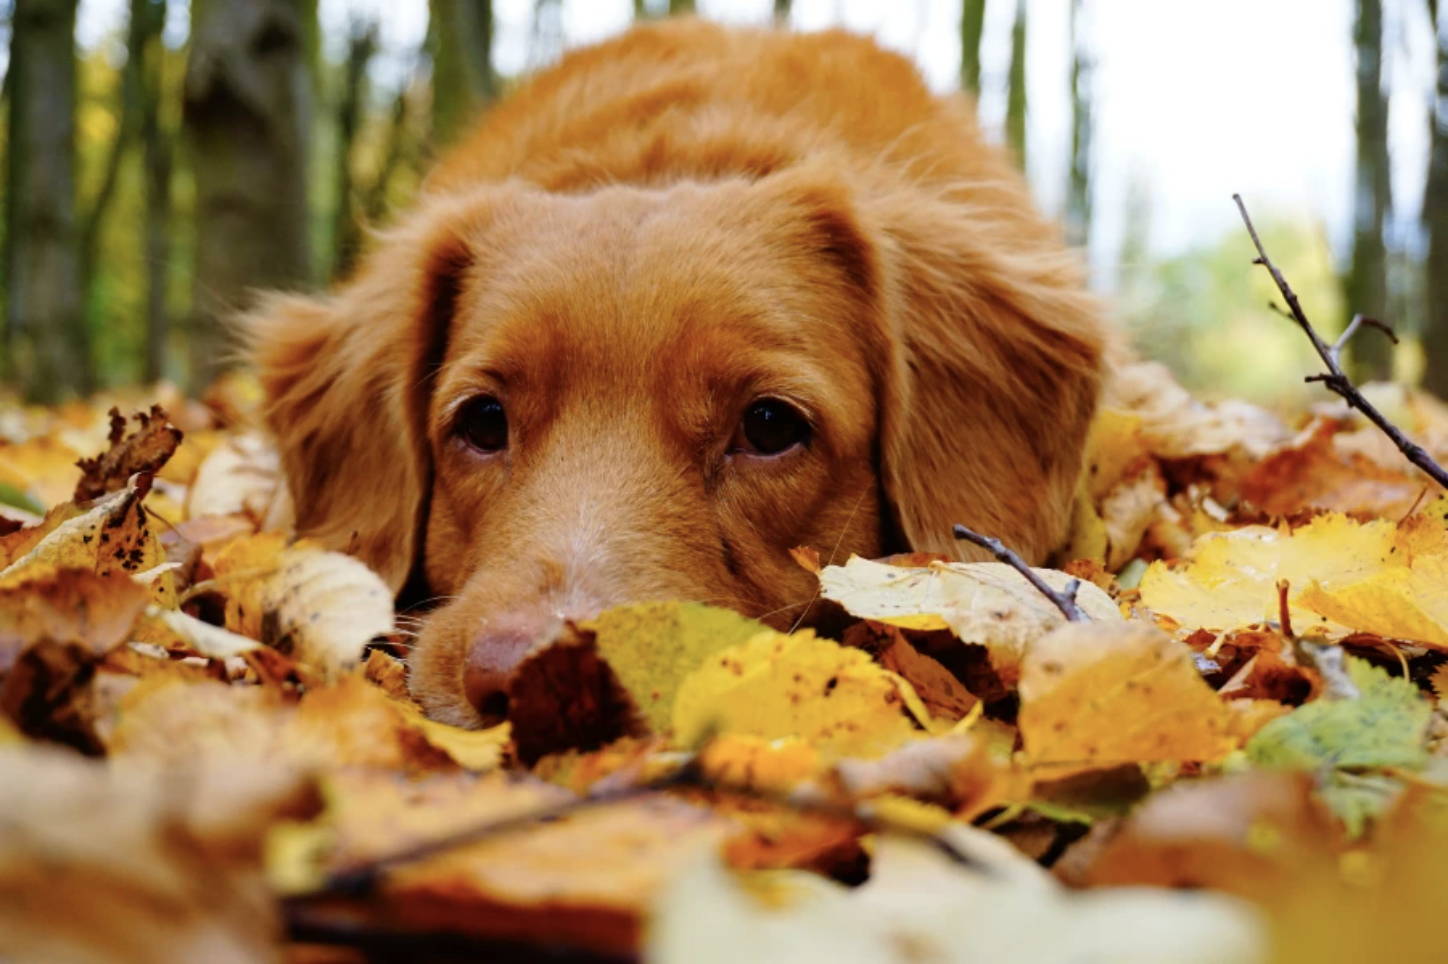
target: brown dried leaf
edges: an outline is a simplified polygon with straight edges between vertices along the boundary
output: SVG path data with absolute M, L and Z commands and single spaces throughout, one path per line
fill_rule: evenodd
M 137 473 L 156 474 L 166 464 L 181 442 L 184 433 L 170 423 L 164 410 L 158 405 L 153 405 L 149 412 L 138 412 L 132 417 L 138 425 L 131 433 L 126 432 L 126 420 L 117 408 L 110 408 L 109 449 L 100 455 L 80 460 L 77 464 L 83 474 L 76 484 L 72 499 L 77 502 L 88 502 L 108 493 L 124 489 L 129 479 Z
M 1293 516 L 1314 510 L 1338 511 L 1357 516 L 1398 518 L 1410 511 L 1432 483 L 1399 458 L 1387 466 L 1336 444 L 1344 423 L 1334 419 L 1318 418 L 1288 445 L 1259 462 L 1240 483 L 1243 497 L 1271 516 Z
M 125 641 L 150 598 L 146 588 L 118 572 L 99 575 L 84 569 L 58 569 L 48 566 L 36 566 L 0 583 L 0 673 L 5 672 L 22 649 L 42 640 L 77 644 L 94 655 L 101 655 Z

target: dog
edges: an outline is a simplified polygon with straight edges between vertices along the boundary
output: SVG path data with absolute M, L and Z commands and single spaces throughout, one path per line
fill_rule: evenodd
M 506 715 L 508 678 L 520 659 L 562 625 L 626 601 L 689 599 L 730 607 L 784 629 L 806 621 L 817 586 L 788 550 L 812 545 L 828 560 L 914 550 L 971 558 L 952 538 L 952 523 L 967 523 L 1039 561 L 1063 539 L 1112 335 L 1057 227 L 1037 213 L 1009 156 L 983 139 L 966 98 L 932 96 L 909 61 L 847 32 L 801 34 L 670 19 L 569 54 L 496 105 L 431 170 L 417 203 L 380 234 L 352 277 L 323 298 L 273 294 L 247 320 L 250 348 L 296 510 L 298 533 L 362 558 L 396 591 L 437 600 L 410 654 L 410 688 L 429 716 L 462 726 L 484 726 Z

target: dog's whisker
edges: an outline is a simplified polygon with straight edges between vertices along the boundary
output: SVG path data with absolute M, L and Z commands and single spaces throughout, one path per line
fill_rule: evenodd
M 790 603 L 772 610 L 757 615 L 752 618 L 761 621 L 778 614 L 801 607 L 809 607 L 818 597 L 818 592 L 816 595 L 806 600 L 800 602 Z

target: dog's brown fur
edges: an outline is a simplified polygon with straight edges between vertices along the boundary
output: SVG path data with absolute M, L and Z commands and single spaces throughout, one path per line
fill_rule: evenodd
M 558 623 L 628 599 L 689 598 L 730 606 L 780 626 L 795 623 L 814 596 L 814 578 L 790 561 L 788 548 L 811 544 L 833 559 L 905 549 L 955 553 L 950 524 L 963 521 L 1039 559 L 1062 538 L 1108 335 L 1074 258 L 1036 211 L 1007 157 L 983 141 L 964 99 L 931 97 L 908 62 L 844 32 L 797 35 L 673 20 L 570 55 L 497 106 L 430 176 L 423 199 L 378 243 L 352 279 L 326 298 L 274 297 L 251 320 L 252 343 L 303 534 L 359 555 L 399 589 L 412 571 L 444 605 L 428 618 L 411 660 L 411 689 L 434 717 L 472 726 L 518 656 Z M 742 412 L 761 396 L 787 399 L 811 418 L 809 445 L 769 459 L 730 448 Z M 507 450 L 484 456 L 454 435 L 459 404 L 484 393 L 502 399 L 510 431 Z

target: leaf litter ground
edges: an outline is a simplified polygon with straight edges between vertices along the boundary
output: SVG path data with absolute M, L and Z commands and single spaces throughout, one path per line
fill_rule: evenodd
M 1347 961 L 1448 955 L 1437 918 L 1448 862 L 1448 500 L 1344 408 L 1320 407 L 1291 426 L 1245 404 L 1201 405 L 1153 365 L 1129 368 L 1094 427 L 1068 547 L 1039 576 L 1058 593 L 1074 578 L 1086 622 L 1072 622 L 1007 565 L 923 557 L 828 560 L 797 552 L 839 614 L 840 638 L 777 632 L 732 613 L 686 602 L 628 605 L 569 628 L 522 667 L 501 726 L 470 732 L 426 719 L 406 692 L 407 629 L 379 578 L 353 559 L 290 537 L 273 451 L 249 424 L 256 388 L 240 376 L 215 386 L 205 407 L 164 392 L 47 409 L 0 409 L 0 954 L 12 960 L 361 960 L 402 950 L 412 959 L 556 955 L 580 959 L 966 961 Z M 1448 454 L 1448 412 L 1424 396 L 1373 387 L 1376 403 L 1433 453 Z

